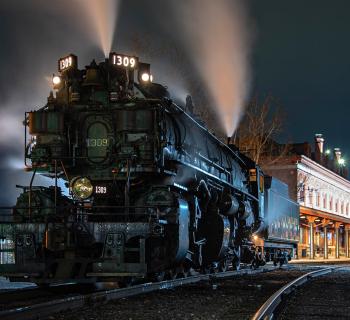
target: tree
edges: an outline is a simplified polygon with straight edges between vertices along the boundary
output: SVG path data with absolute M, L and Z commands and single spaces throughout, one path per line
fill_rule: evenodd
M 278 144 L 275 139 L 282 130 L 283 124 L 283 115 L 278 101 L 270 95 L 267 95 L 261 103 L 257 97 L 253 98 L 246 108 L 245 112 L 237 130 L 234 135 L 233 143 L 237 145 L 241 152 L 248 156 L 258 164 L 270 165 L 281 160 L 281 158 L 287 154 L 288 148 L 287 144 Z

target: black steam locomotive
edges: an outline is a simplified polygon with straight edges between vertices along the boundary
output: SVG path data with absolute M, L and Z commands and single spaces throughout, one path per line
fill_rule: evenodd
M 137 57 L 111 53 L 108 59 L 98 64 L 94 61 L 83 69 L 78 69 L 77 57 L 72 54 L 59 60 L 58 65 L 59 75 L 53 77 L 55 96 L 51 91 L 46 105 L 40 109 L 25 113 L 26 143 L 25 167 L 33 173 L 30 185 L 23 188 L 12 213 L 2 225 L 0 237 L 13 240 L 15 263 L 0 265 L 0 274 L 14 280 L 19 278 L 38 283 L 61 282 L 65 281 L 88 282 L 114 280 L 141 277 L 161 278 L 185 275 L 191 270 L 226 270 L 230 264 L 238 268 L 241 262 L 252 263 L 255 248 L 252 237 L 266 237 L 267 226 L 264 222 L 266 207 L 264 200 L 271 182 L 254 162 L 242 154 L 232 145 L 221 142 L 190 112 L 172 101 L 166 87 L 153 82 L 150 65 L 139 61 Z M 37 173 L 53 178 L 55 182 L 53 187 L 35 186 L 33 181 Z M 58 185 L 60 179 L 64 180 L 70 191 L 70 196 L 64 195 Z M 298 217 L 297 207 L 293 202 L 287 214 Z

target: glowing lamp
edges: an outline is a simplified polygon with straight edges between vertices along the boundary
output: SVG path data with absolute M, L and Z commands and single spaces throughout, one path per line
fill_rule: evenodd
M 138 75 L 138 79 L 139 83 L 147 84 L 148 83 L 151 81 L 152 81 L 153 77 L 151 75 L 150 68 L 150 64 L 144 63 L 139 63 Z
M 54 86 L 56 86 L 60 84 L 61 82 L 61 78 L 59 76 L 55 76 L 55 74 L 52 79 L 52 82 Z
M 340 158 L 338 161 L 338 164 L 342 166 L 345 165 L 345 159 L 344 158 Z
M 150 79 L 150 75 L 147 73 L 143 73 L 141 76 L 141 80 L 145 82 L 148 82 Z
M 74 196 L 79 199 L 81 200 L 85 200 L 91 196 L 93 192 L 93 187 L 91 182 L 88 178 L 84 177 L 77 177 L 71 181 L 71 190 Z
M 326 155 L 329 155 L 331 152 L 330 148 L 329 150 L 328 148 L 325 152 Z

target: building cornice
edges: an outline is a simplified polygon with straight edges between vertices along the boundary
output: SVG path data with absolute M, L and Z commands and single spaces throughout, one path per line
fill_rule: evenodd
M 326 182 L 334 185 L 339 188 L 343 189 L 345 191 L 350 192 L 350 181 L 344 178 L 332 171 L 326 168 L 318 163 L 303 155 L 301 155 L 297 161 L 296 165 L 298 170 L 299 169 L 323 180 L 326 178 Z

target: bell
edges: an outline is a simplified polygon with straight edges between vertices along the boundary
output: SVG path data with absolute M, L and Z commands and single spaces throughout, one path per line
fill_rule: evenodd
M 86 75 L 84 81 L 82 85 L 85 86 L 102 86 L 102 82 L 100 78 L 99 73 L 98 67 L 95 61 L 94 59 L 90 65 L 86 67 Z

